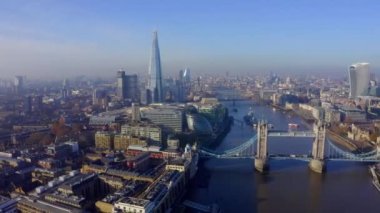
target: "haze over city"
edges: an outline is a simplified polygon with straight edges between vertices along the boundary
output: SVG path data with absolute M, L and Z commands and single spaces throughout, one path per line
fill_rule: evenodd
M 0 213 L 89 213 L 164 213 L 271 213 L 284 212 L 307 213 L 380 213 L 380 207 L 380 26 L 380 4 L 378 0 L 349 1 L 345 0 L 258 0 L 248 1 L 214 0 L 205 1 L 143 0 L 13 0 L 0 2 Z
M 380 19 L 380 3 L 375 0 L 354 1 L 336 0 L 309 1 L 305 0 L 293 1 L 149 1 L 81 1 L 18 0 L 0 2 L 0 72 L 3 77 L 12 77 L 16 74 L 28 76 L 28 78 L 61 78 L 81 75 L 94 76 L 110 76 L 121 68 L 131 73 L 146 75 L 148 70 L 152 31 L 157 30 L 160 44 L 163 75 L 171 75 L 184 68 L 191 67 L 193 74 L 214 73 L 223 73 L 250 74 L 275 72 L 294 75 L 308 73 L 330 75 L 347 75 L 347 67 L 354 62 L 369 62 L 371 72 L 379 72 L 380 62 L 379 44 L 380 30 L 378 23 Z

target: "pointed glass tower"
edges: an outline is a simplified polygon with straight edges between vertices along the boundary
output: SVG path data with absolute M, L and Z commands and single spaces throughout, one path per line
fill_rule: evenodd
M 149 75 L 148 86 L 149 94 L 147 94 L 151 97 L 149 98 L 153 103 L 162 102 L 163 100 L 162 78 L 161 62 L 160 58 L 160 54 L 158 42 L 157 31 L 153 32 L 153 38 L 152 49 L 149 68 Z

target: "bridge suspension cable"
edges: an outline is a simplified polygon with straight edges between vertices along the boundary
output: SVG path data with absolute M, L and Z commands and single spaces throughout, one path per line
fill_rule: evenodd
M 327 142 L 325 149 L 326 152 L 324 156 L 326 160 L 341 161 L 371 162 L 380 162 L 380 152 L 376 149 L 368 152 L 362 153 L 354 153 L 342 149 L 326 138 Z M 255 147 L 257 140 L 257 133 L 254 136 L 245 142 L 238 146 L 227 150 L 221 151 L 217 151 L 205 148 L 201 148 L 200 151 L 201 155 L 207 157 L 211 157 L 228 159 L 235 158 L 254 158 L 255 154 Z M 267 157 L 277 159 L 292 159 L 299 160 L 312 159 L 307 155 L 280 155 L 270 155 Z M 310 137 L 310 134 L 305 134 L 303 132 L 299 134 L 294 134 L 293 138 L 294 137 L 302 137 L 301 134 L 305 137 Z M 288 134 L 282 134 L 286 137 L 292 137 Z M 273 136 L 278 138 L 278 135 Z

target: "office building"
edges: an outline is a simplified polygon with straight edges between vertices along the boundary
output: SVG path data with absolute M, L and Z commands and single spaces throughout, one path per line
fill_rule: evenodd
M 138 79 L 136 74 L 128 75 L 125 74 L 125 71 L 118 71 L 117 74 L 117 97 L 121 100 L 139 101 L 138 86 Z
M 24 98 L 23 106 L 25 114 L 26 113 L 31 113 L 32 111 L 32 97 L 30 96 L 28 96 Z
M 161 144 L 162 142 L 162 132 L 160 127 L 156 125 L 147 123 L 131 123 L 123 125 L 122 124 L 121 130 L 121 134 L 127 135 L 140 138 L 145 138 L 149 139 L 152 142 L 156 144 Z
M 126 88 L 125 75 L 125 71 L 121 71 L 121 70 L 117 72 L 117 96 L 120 100 L 124 100 L 126 97 Z
M 182 100 L 182 102 L 187 100 L 188 96 L 190 95 L 191 89 L 191 82 L 190 69 L 186 68 L 182 73 L 182 75 L 180 79 L 181 80 L 182 88 L 183 88 L 181 96 Z
M 368 94 L 368 90 L 370 79 L 369 68 L 369 64 L 367 63 L 358 63 L 351 65 L 349 68 L 349 73 L 350 93 L 350 98 L 355 98 L 358 96 L 364 95 Z
M 43 97 L 39 95 L 40 96 L 34 96 L 33 101 L 33 111 L 43 111 Z
M 148 84 L 147 88 L 149 91 L 148 97 L 149 96 L 148 100 L 150 100 L 154 103 L 158 103 L 163 101 L 163 96 L 162 75 L 161 64 L 159 47 L 158 42 L 157 32 L 155 31 L 153 34 L 153 40 L 150 60 L 149 71 L 148 76 L 149 74 Z
M 161 106 L 157 106 L 159 107 L 151 108 L 147 108 L 143 110 L 141 110 L 141 117 L 149 120 L 153 123 L 158 125 L 164 128 L 165 131 L 170 132 L 176 133 L 180 133 L 183 131 L 185 120 L 185 118 L 183 110 L 177 108 Z
M 178 90 L 177 94 L 177 98 L 179 102 L 185 102 L 191 91 L 191 84 L 190 71 L 187 67 L 185 70 L 180 70 L 179 75 L 178 83 L 177 84 Z
M 127 99 L 134 102 L 139 102 L 139 98 L 140 96 L 138 90 L 138 78 L 136 74 L 131 74 L 133 75 L 125 75 L 125 85 L 126 92 L 125 90 L 126 98 Z

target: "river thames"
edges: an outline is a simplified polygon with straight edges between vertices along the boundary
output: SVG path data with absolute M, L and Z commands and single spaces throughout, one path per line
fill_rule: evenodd
M 254 170 L 253 161 L 248 159 L 235 160 L 215 159 L 208 159 L 201 164 L 196 179 L 201 180 L 202 184 L 197 184 L 188 191 L 187 199 L 206 204 L 217 203 L 221 208 L 222 212 L 253 212 L 266 213 L 289 212 L 334 213 L 338 212 L 353 213 L 361 212 L 372 213 L 380 213 L 380 194 L 372 184 L 367 165 L 359 163 L 347 162 L 327 162 L 326 174 L 317 174 L 310 171 L 307 162 L 292 160 L 270 160 L 269 165 L 269 174 L 263 175 Z M 232 102 L 224 102 L 223 104 L 228 107 L 231 115 L 240 120 L 252 108 L 257 118 L 264 118 L 273 125 L 275 130 L 287 130 L 289 123 L 298 123 L 301 129 L 307 129 L 301 118 L 288 115 L 280 111 L 276 111 L 267 106 L 253 106 L 251 101 L 240 101 L 236 103 L 237 112 L 233 112 Z M 312 139 L 292 138 L 268 138 L 268 153 L 273 154 L 307 154 L 311 153 Z M 231 127 L 231 130 L 216 149 L 220 151 L 235 147 L 243 143 L 256 133 L 249 126 L 236 124 Z

